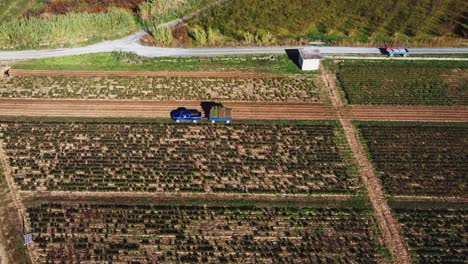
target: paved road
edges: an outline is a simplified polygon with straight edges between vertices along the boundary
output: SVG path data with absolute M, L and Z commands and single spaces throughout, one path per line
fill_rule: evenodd
M 141 46 L 140 39 L 148 33 L 141 31 L 128 37 L 119 40 L 107 41 L 101 43 L 79 48 L 54 49 L 48 50 L 10 51 L 6 51 L 0 52 L 0 60 L 6 61 L 9 60 L 18 60 L 59 57 L 77 55 L 119 51 L 133 52 L 139 55 L 149 57 L 185 57 L 208 56 L 235 55 L 258 54 L 284 54 L 287 49 L 292 49 L 303 48 L 298 46 L 284 47 L 267 47 L 233 48 L 194 48 L 190 49 L 178 48 L 164 48 Z M 379 48 L 363 48 L 341 47 L 319 47 L 309 46 L 325 54 L 380 54 Z M 412 54 L 468 54 L 468 48 L 461 49 L 449 48 L 435 48 L 433 49 L 423 48 L 421 49 L 411 49 Z

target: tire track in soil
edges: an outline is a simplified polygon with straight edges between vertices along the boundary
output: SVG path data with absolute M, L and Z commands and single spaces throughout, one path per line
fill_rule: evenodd
M 375 174 L 373 166 L 367 156 L 363 147 L 360 143 L 357 130 L 349 116 L 350 113 L 344 109 L 344 105 L 341 99 L 339 91 L 336 85 L 336 77 L 327 70 L 322 68 L 322 78 L 331 100 L 338 114 L 339 120 L 345 132 L 345 136 L 358 163 L 363 182 L 368 192 L 371 203 L 373 207 L 378 224 L 382 233 L 384 242 L 390 251 L 397 263 L 408 264 L 412 263 L 411 257 L 408 252 L 407 247 L 401 235 L 401 229 L 396 219 L 392 214 L 383 191 L 382 185 L 379 179 Z
M 201 110 L 201 101 L 142 101 L 120 100 L 59 100 L 37 99 L 0 99 L 0 115 L 7 116 L 32 116 L 63 117 L 109 117 L 120 118 L 124 117 L 131 118 L 170 118 L 170 112 L 179 107 L 195 108 Z M 293 102 L 283 103 L 237 102 L 222 102 L 227 107 L 233 108 L 233 118 L 236 120 L 332 120 L 336 118 L 335 114 L 331 107 L 325 105 L 320 103 L 297 103 Z

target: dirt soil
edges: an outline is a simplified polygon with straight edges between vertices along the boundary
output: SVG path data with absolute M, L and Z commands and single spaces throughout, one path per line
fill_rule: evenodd
M 33 116 L 62 117 L 111 117 L 120 118 L 124 117 L 129 118 L 170 118 L 170 112 L 178 107 L 195 108 L 201 110 L 201 101 L 142 101 L 108 100 L 58 100 L 26 99 L 0 99 L 0 115 L 7 116 Z M 271 103 L 249 102 L 223 102 L 223 105 L 233 109 L 233 118 L 239 120 L 330 120 L 335 119 L 335 115 L 331 108 L 320 103 Z
M 350 114 L 345 110 L 340 94 L 339 89 L 336 84 L 336 76 L 326 70 L 323 70 L 322 77 L 328 91 L 331 100 L 338 113 L 339 120 L 344 129 L 346 138 L 357 161 L 364 184 L 368 192 L 371 203 L 374 209 L 376 218 L 379 226 L 382 233 L 384 242 L 390 251 L 397 263 L 412 263 L 411 257 L 408 252 L 407 247 L 401 235 L 401 229 L 396 219 L 392 214 L 384 194 L 382 184 L 376 175 L 372 163 L 368 158 L 363 147 L 360 142 L 357 130 L 348 116 Z
M 0 116 L 36 116 L 59 117 L 88 117 L 103 118 L 107 117 L 122 118 L 170 118 L 170 112 L 178 107 L 195 108 L 201 110 L 201 101 L 161 101 L 111 100 L 75 100 L 61 99 L 57 100 L 51 99 L 0 99 Z M 409 107 L 363 106 L 343 107 L 339 108 L 343 118 L 347 120 L 378 121 L 416 121 L 439 122 L 468 122 L 468 107 Z M 233 118 L 237 120 L 337 120 L 337 110 L 321 103 L 271 102 L 222 102 L 225 106 L 233 109 Z

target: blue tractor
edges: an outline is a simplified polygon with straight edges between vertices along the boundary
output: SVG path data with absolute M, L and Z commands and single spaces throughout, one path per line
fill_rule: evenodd
M 195 109 L 178 108 L 172 112 L 171 113 L 171 118 L 177 122 L 177 123 L 184 122 L 190 122 L 197 123 L 203 120 L 202 113 L 199 111 Z
M 171 112 L 171 118 L 178 123 L 183 122 L 188 122 L 197 123 L 206 120 L 212 123 L 231 123 L 233 119 L 232 116 L 232 110 L 223 106 L 217 103 L 209 103 L 208 107 L 204 107 L 206 118 L 203 117 L 201 112 L 195 109 L 179 108 Z

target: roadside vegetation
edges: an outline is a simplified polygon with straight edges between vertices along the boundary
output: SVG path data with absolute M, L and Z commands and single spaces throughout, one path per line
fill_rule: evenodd
M 468 61 L 396 61 L 346 60 L 334 62 L 328 61 L 324 64 L 336 72 L 338 81 L 344 92 L 348 103 L 366 105 L 370 104 L 381 105 L 468 105 Z
M 179 32 L 170 28 L 165 28 L 159 27 L 159 25 L 188 15 L 215 2 L 215 0 L 151 0 L 144 3 L 139 6 L 139 13 L 140 19 L 145 27 L 151 32 L 151 37 L 146 39 L 145 42 L 150 44 L 167 46 L 176 45 L 180 42 L 186 42 L 188 38 L 188 34 L 193 34 L 193 37 L 203 33 L 206 31 L 190 31 L 192 32 L 183 31 Z M 181 29 L 185 29 L 182 26 Z
M 14 19 L 21 16 L 31 5 L 32 2 L 29 0 L 0 0 L 0 22 L 9 20 Z
M 138 10 L 138 6 L 146 0 L 59 0 L 61 1 L 53 0 L 36 0 L 32 6 L 25 12 L 25 16 L 39 16 L 58 15 L 62 15 L 73 12 L 85 13 L 83 12 L 92 13 L 104 12 L 114 8 L 125 9 L 137 15 Z
M 51 16 L 43 18 L 33 18 L 35 17 L 16 19 L 10 20 L 0 23 L 0 49 L 29 49 L 47 47 L 64 47 L 73 46 L 83 43 L 89 43 L 126 36 L 137 30 L 136 23 L 132 15 L 125 10 L 113 9 L 107 12 L 94 14 L 84 13 L 71 13 L 61 16 Z
M 374 46 L 386 44 L 391 45 L 432 46 L 462 46 L 467 44 L 468 29 L 466 23 L 466 11 L 468 7 L 468 2 L 461 0 L 438 1 L 410 0 L 398 1 L 394 0 L 384 1 L 359 1 L 351 3 L 343 0 L 324 1 L 320 0 L 312 0 L 308 1 L 298 0 L 285 1 L 281 0 L 240 0 L 229 1 L 220 6 L 208 10 L 198 17 L 189 22 L 184 31 L 191 36 L 187 45 L 205 46 L 210 45 L 264 45 L 287 44 L 304 44 L 310 41 L 323 41 L 328 44 L 339 45 L 370 45 Z M 211 31 L 214 39 L 213 43 L 206 42 L 206 36 Z M 176 29 L 172 31 L 178 34 L 184 30 Z M 193 32 L 204 32 L 200 36 Z
M 188 58 L 148 58 L 137 55 L 133 53 L 119 52 L 108 53 L 92 54 L 45 59 L 32 60 L 19 62 L 12 66 L 16 69 L 39 70 L 78 70 L 101 71 L 185 71 L 212 72 L 235 72 L 258 73 L 286 74 L 314 75 L 318 72 L 303 72 L 285 55 L 265 55 L 243 56 L 235 56 Z

